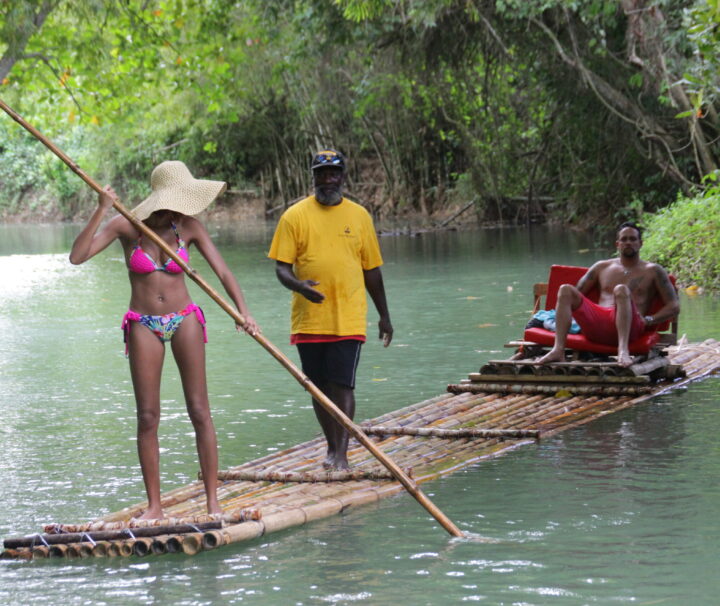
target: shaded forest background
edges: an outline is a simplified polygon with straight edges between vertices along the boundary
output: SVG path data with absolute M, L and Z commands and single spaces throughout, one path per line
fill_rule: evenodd
M 720 41 L 718 0 L 333 0 L 0 0 L 0 96 L 99 180 L 113 183 L 129 204 L 148 194 L 148 174 L 160 160 L 181 159 L 198 175 L 227 180 L 232 189 L 260 197 L 269 211 L 309 191 L 308 161 L 315 150 L 330 145 L 349 157 L 349 190 L 382 219 L 413 213 L 445 217 L 465 208 L 479 221 L 510 223 L 553 221 L 582 226 L 611 224 L 668 206 L 679 196 L 697 195 L 717 173 L 720 127 L 716 108 Z M 0 216 L 73 218 L 86 214 L 95 199 L 78 179 L 9 119 L 0 120 Z

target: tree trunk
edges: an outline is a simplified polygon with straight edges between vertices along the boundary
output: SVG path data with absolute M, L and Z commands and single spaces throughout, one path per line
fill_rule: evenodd
M 44 0 L 35 12 L 26 11 L 23 23 L 6 22 L 6 28 L 13 28 L 15 35 L 11 37 L 5 37 L 10 40 L 8 47 L 3 55 L 0 59 L 0 82 L 6 79 L 17 61 L 22 59 L 25 48 L 30 39 L 42 26 L 50 12 L 58 5 L 58 0 Z

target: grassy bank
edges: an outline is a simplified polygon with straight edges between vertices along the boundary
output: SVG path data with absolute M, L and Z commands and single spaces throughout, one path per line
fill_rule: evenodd
M 703 193 L 693 197 L 679 196 L 675 203 L 653 214 L 646 215 L 644 221 L 647 232 L 643 250 L 645 257 L 659 263 L 677 276 L 679 282 L 685 286 L 695 286 L 716 292 L 720 291 L 720 207 L 720 186 L 714 184 Z M 713 173 L 711 183 L 717 183 L 718 175 Z

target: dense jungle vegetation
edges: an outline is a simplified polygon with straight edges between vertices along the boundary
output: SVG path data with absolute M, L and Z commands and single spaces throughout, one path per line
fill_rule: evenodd
M 717 174 L 720 131 L 717 109 L 720 7 L 716 0 L 137 0 L 0 0 L 0 96 L 100 181 L 112 182 L 130 203 L 147 193 L 149 171 L 162 159 L 183 159 L 196 174 L 228 180 L 232 189 L 255 191 L 273 209 L 308 191 L 308 161 L 314 149 L 330 145 L 344 152 L 350 160 L 350 190 L 382 218 L 414 212 L 429 216 L 465 208 L 480 221 L 509 223 L 552 220 L 581 226 L 606 225 L 661 209 L 681 197 L 701 196 L 708 176 Z M 83 183 L 9 119 L 0 120 L 0 215 L 75 217 L 89 209 L 90 195 Z

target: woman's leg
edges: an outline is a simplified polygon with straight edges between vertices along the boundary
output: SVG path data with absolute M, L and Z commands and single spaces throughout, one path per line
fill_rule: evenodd
M 202 327 L 194 313 L 184 319 L 171 341 L 172 351 L 179 369 L 188 412 L 195 431 L 198 455 L 207 497 L 207 509 L 209 514 L 222 513 L 217 498 L 217 489 L 218 455 L 216 434 L 210 411 L 205 366 L 205 350 Z
M 158 436 L 158 429 L 160 417 L 160 386 L 165 347 L 163 343 L 146 327 L 136 322 L 131 322 L 128 337 L 128 351 L 131 375 L 135 394 L 137 413 L 137 448 L 144 482 L 148 498 L 148 508 L 141 517 L 152 519 L 164 517 L 160 501 L 159 447 Z

